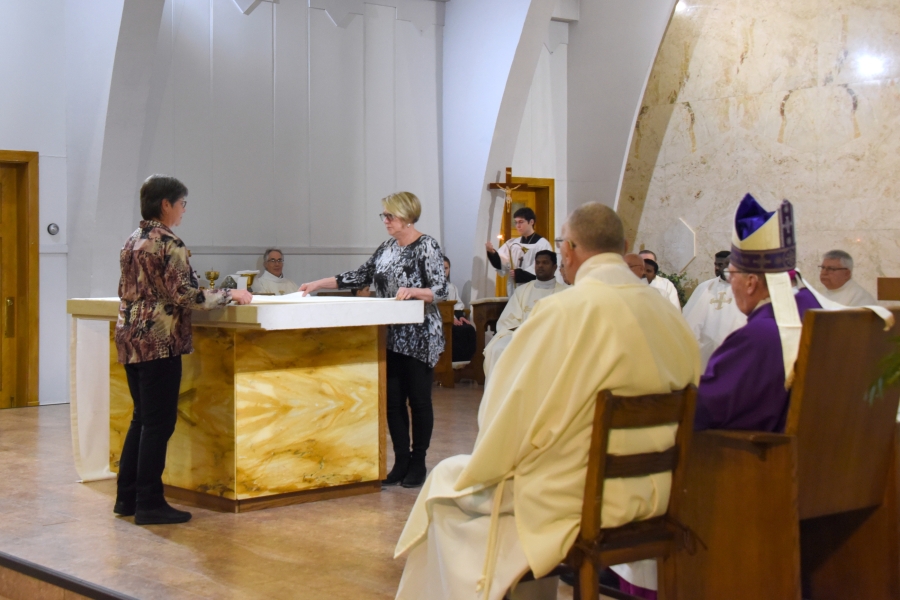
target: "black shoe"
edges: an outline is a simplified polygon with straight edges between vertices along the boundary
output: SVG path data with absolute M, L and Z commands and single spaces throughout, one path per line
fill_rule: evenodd
M 382 485 L 389 486 L 398 485 L 404 480 L 409 468 L 409 458 L 405 460 L 396 460 L 393 467 L 384 480 L 382 480 Z
M 174 524 L 188 522 L 192 516 L 190 512 L 178 510 L 167 504 L 159 508 L 147 510 L 145 509 L 138 509 L 135 514 L 135 524 L 140 525 L 165 524 Z
M 124 517 L 135 516 L 135 501 L 117 500 L 114 506 L 114 513 Z
M 408 471 L 401 484 L 405 488 L 414 488 L 422 486 L 426 480 L 427 470 L 424 459 L 411 461 Z

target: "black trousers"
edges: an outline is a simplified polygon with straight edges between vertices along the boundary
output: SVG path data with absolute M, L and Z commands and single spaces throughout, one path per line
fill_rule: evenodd
M 161 476 L 165 467 L 167 444 L 176 426 L 179 389 L 182 373 L 181 356 L 166 358 L 124 365 L 134 405 L 133 417 L 125 439 L 119 465 L 118 486 L 118 500 L 129 502 L 134 500 L 139 509 L 151 510 L 165 505 Z
M 470 361 L 473 358 L 476 347 L 476 333 L 475 328 L 471 325 L 464 324 L 460 325 L 453 325 L 452 330 L 452 362 Z
M 399 461 L 405 456 L 410 456 L 414 460 L 423 460 L 430 443 L 433 427 L 433 411 L 431 394 L 433 378 L 433 369 L 420 360 L 388 350 L 387 355 L 387 421 L 395 455 Z M 412 423 L 412 440 L 410 440 L 410 416 Z

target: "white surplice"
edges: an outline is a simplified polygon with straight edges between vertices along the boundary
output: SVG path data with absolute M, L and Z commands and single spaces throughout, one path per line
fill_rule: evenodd
M 544 237 L 534 234 L 538 239 L 533 243 L 523 243 L 523 236 L 513 238 L 504 243 L 498 251 L 502 268 L 497 270 L 498 276 L 506 276 L 510 274 L 510 268 L 521 269 L 535 276 L 534 264 L 536 253 L 543 250 L 553 251 L 549 241 Z M 510 277 L 507 281 L 507 295 L 511 297 L 516 287 L 515 283 Z M 531 239 L 532 235 L 527 237 Z
M 541 300 L 514 336 L 487 383 L 478 414 L 479 431 L 472 454 L 452 457 L 437 464 L 424 485 L 396 547 L 396 556 L 409 555 L 396 598 L 406 600 L 498 600 L 528 568 L 539 578 L 556 566 L 574 543 L 579 529 L 596 394 L 603 389 L 624 396 L 669 392 L 699 380 L 699 354 L 697 345 L 680 312 L 638 280 L 618 254 L 602 254 L 590 258 L 580 267 L 573 287 Z M 672 475 L 667 473 L 606 481 L 601 526 L 611 527 L 664 514 L 668 503 Z M 613 431 L 608 452 L 619 455 L 662 451 L 674 445 L 676 425 Z
M 835 290 L 824 289 L 821 293 L 828 299 L 848 307 L 857 307 L 877 305 L 877 300 L 867 291 L 854 280 L 850 279 L 842 286 Z
M 555 279 L 544 282 L 536 280 L 529 282 L 518 287 L 502 312 L 497 324 L 497 332 L 484 349 L 484 369 L 486 377 L 488 376 L 512 338 L 514 332 L 527 318 L 538 301 L 550 295 L 567 289 L 569 286 L 560 283 Z
M 673 283 L 667 279 L 659 276 L 657 276 L 648 284 L 655 289 L 665 298 L 671 302 L 674 306 L 680 310 L 681 306 L 677 291 Z
M 461 301 L 459 292 L 457 287 L 452 282 L 451 284 L 448 280 L 447 285 L 447 289 L 448 291 L 446 299 L 447 300 L 455 301 L 454 307 L 454 311 L 465 311 L 465 304 Z
M 268 271 L 263 271 L 254 281 L 252 286 L 254 293 L 260 293 L 280 295 L 293 293 L 298 291 L 299 287 L 296 283 L 283 277 L 276 277 Z
M 746 317 L 737 307 L 730 284 L 717 276 L 716 278 L 702 282 L 696 288 L 683 309 L 684 317 L 699 343 L 701 359 L 701 371 L 705 369 L 711 355 L 721 344 L 729 334 L 746 324 Z

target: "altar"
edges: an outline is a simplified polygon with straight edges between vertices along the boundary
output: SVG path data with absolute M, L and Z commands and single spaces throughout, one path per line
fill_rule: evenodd
M 253 304 L 192 313 L 194 353 L 184 356 L 176 429 L 168 445 L 167 466 L 163 476 L 167 497 L 214 510 L 233 512 L 379 491 L 386 473 L 385 418 L 386 386 L 386 325 L 423 322 L 423 302 L 370 298 L 307 298 L 292 302 L 273 297 L 255 297 Z M 117 298 L 68 300 L 68 312 L 72 316 L 70 382 L 73 445 L 76 467 L 83 481 L 115 477 L 122 444 L 130 422 L 132 403 L 123 366 L 117 362 L 114 333 L 119 303 Z

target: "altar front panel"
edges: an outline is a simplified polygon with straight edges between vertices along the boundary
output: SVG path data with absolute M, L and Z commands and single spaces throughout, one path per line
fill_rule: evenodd
M 378 326 L 275 331 L 235 331 L 235 360 L 236 488 L 238 499 L 244 499 L 380 480 L 379 423 L 380 388 L 379 373 Z

